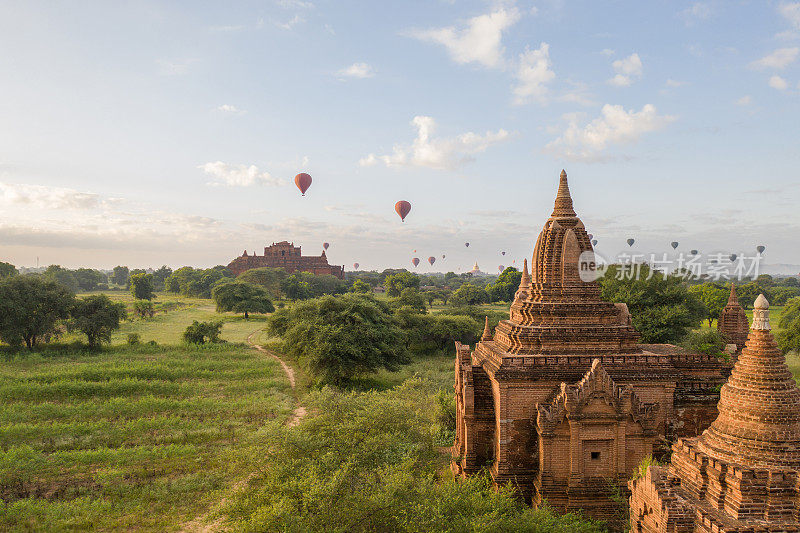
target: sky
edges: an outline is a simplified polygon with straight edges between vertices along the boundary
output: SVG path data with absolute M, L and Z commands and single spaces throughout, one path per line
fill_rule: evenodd
M 484 271 L 521 264 L 551 212 L 561 169 L 567 169 L 576 211 L 597 240 L 598 254 L 665 252 L 674 240 L 684 252 L 754 254 L 756 245 L 766 245 L 765 262 L 778 268 L 800 271 L 800 136 L 800 3 L 759 1 L 416 1 L 282 0 L 251 2 L 48 2 L 0 1 L 0 259 L 21 266 L 113 267 L 212 266 L 285 239 L 316 256 L 327 241 L 329 262 L 364 269 L 411 267 L 412 256 L 423 258 L 419 271 L 465 271 L 476 261 Z M 307 171 L 314 181 L 306 196 L 301 196 L 292 178 Z M 412 202 L 412 212 L 402 223 L 392 207 L 399 199 Z

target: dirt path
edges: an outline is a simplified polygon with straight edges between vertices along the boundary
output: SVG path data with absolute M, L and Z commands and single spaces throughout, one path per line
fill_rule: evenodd
M 211 533 L 221 530 L 223 523 L 223 519 L 219 518 L 211 523 L 206 523 L 209 517 L 214 511 L 222 508 L 229 503 L 229 498 L 222 498 L 214 507 L 214 509 L 209 509 L 206 513 L 183 525 L 180 530 L 187 533 Z M 278 355 L 262 346 L 253 343 L 252 338 L 262 330 L 260 329 L 251 333 L 247 338 L 247 342 L 250 346 L 263 353 L 277 360 L 281 365 L 290 383 L 292 390 L 296 390 L 296 383 L 294 370 L 282 359 Z M 297 405 L 293 411 L 292 416 L 287 423 L 288 427 L 293 427 L 299 424 L 302 419 L 306 416 L 307 412 L 306 408 L 301 405 Z M 237 492 L 246 486 L 254 474 L 252 474 L 245 479 L 241 480 L 234 484 L 231 492 Z

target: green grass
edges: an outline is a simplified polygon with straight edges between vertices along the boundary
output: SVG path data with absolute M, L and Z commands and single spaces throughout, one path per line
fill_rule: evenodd
M 231 491 L 234 481 L 250 474 L 237 458 L 246 456 L 257 442 L 258 431 L 266 422 L 285 420 L 293 406 L 292 393 L 278 363 L 253 349 L 237 345 L 203 347 L 113 347 L 98 353 L 54 355 L 22 354 L 3 363 L 0 372 L 0 529 L 13 531 L 46 530 L 171 530 L 203 513 Z M 228 333 L 241 338 L 246 330 L 245 324 L 233 323 Z M 257 328 L 256 324 L 246 324 L 250 332 Z

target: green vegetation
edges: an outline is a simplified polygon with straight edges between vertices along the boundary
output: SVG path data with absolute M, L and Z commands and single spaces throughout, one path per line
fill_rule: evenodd
M 153 282 L 153 275 L 144 273 L 130 274 L 129 281 L 131 293 L 137 300 L 152 300 L 155 295 L 155 288 Z
M 777 333 L 777 341 L 780 348 L 783 353 L 794 352 L 800 355 L 800 298 L 794 298 L 788 302 L 779 318 L 771 317 L 774 322 L 776 320 L 781 330 Z
M 60 321 L 67 318 L 75 300 L 72 292 L 56 281 L 48 281 L 41 277 L 25 276 L 13 276 L 0 281 L 0 339 L 12 346 L 18 346 L 24 341 L 29 350 L 35 348 L 38 341 L 56 333 L 56 328 Z
M 125 304 L 112 302 L 108 296 L 100 294 L 101 295 L 91 295 L 76 301 L 70 313 L 71 317 L 70 327 L 86 335 L 90 347 L 95 347 L 102 342 L 110 343 L 112 332 L 119 328 L 120 323 L 127 315 Z
M 729 293 L 726 289 L 719 285 L 711 283 L 703 283 L 689 286 L 688 291 L 705 305 L 705 318 L 708 322 L 708 326 L 711 327 L 714 321 L 718 319 L 722 310 L 726 306 Z
M 0 280 L 5 278 L 15 276 L 19 274 L 15 266 L 9 263 L 4 262 L 0 262 Z
M 216 343 L 220 342 L 222 326 L 222 322 L 216 321 L 202 322 L 194 321 L 191 325 L 187 327 L 183 334 L 184 341 L 195 344 Z
M 244 313 L 244 318 L 248 320 L 250 312 L 257 313 L 272 313 L 275 309 L 265 289 L 260 286 L 238 281 L 215 286 L 212 292 L 212 296 L 216 304 L 217 312 L 224 312 L 229 311 L 239 313 Z

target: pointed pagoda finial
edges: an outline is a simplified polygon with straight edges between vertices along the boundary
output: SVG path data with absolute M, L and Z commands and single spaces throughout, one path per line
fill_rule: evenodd
M 769 321 L 769 303 L 763 294 L 760 294 L 754 302 L 753 319 L 751 326 L 751 330 L 769 330 L 771 329 Z
M 574 210 L 567 179 L 567 173 L 562 169 L 557 195 L 555 202 L 554 210 L 551 216 L 570 217 L 575 217 L 576 215 Z
M 520 288 L 529 288 L 531 285 L 531 278 L 528 269 L 527 259 L 524 259 L 523 264 L 523 268 L 520 285 Z
M 732 282 L 730 285 L 730 291 L 729 298 L 727 304 L 730 305 L 739 305 L 737 296 L 735 288 L 735 286 Z
M 481 337 L 482 342 L 483 341 L 487 341 L 492 340 L 492 336 L 488 320 L 488 316 L 486 316 L 485 319 L 485 325 L 483 333 Z

